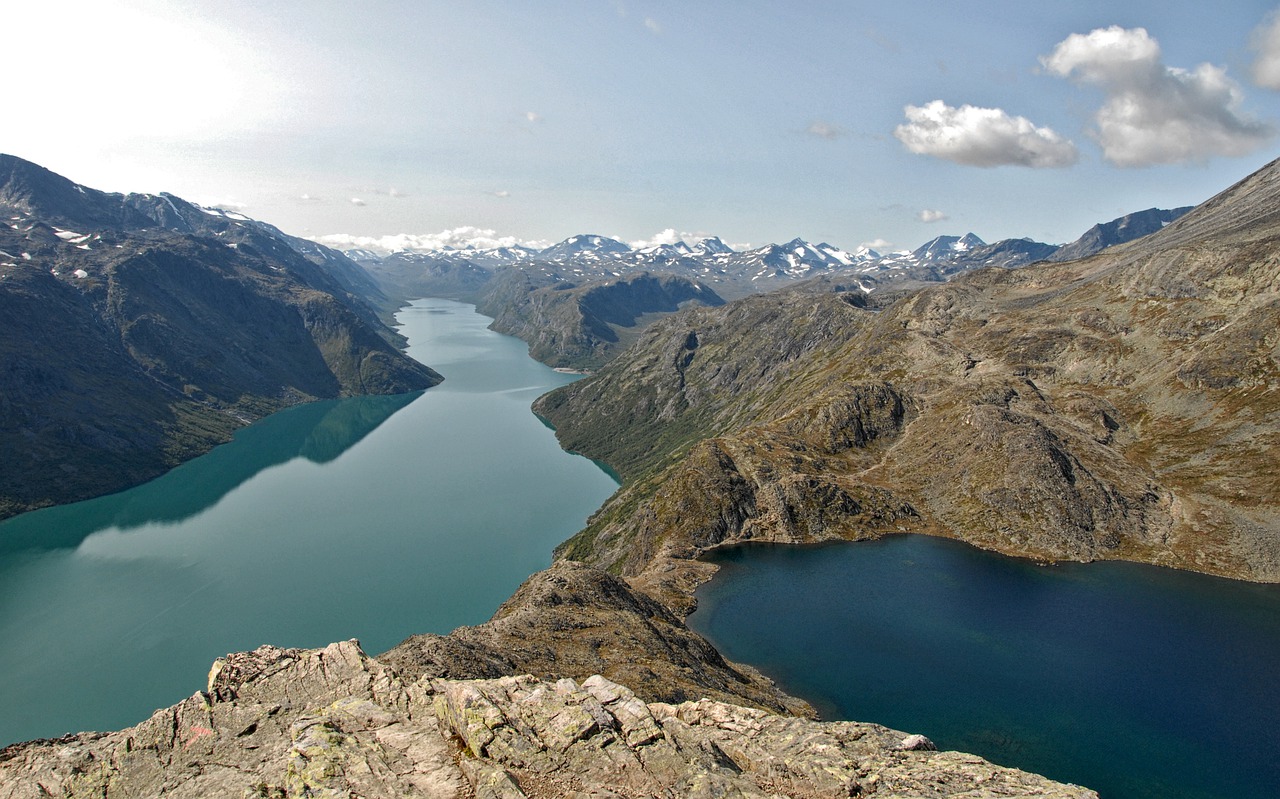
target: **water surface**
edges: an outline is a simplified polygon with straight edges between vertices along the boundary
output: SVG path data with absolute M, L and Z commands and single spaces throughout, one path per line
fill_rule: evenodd
M 566 453 L 528 407 L 536 396 L 574 379 L 529 359 L 523 342 L 485 329 L 490 320 L 463 303 L 422 299 L 397 315 L 413 356 L 445 375 L 445 382 L 423 393 L 314 403 L 281 412 L 239 432 L 234 441 L 143 486 L 116 495 L 28 514 L 0 523 L 0 744 L 87 729 L 114 729 L 133 724 L 202 688 L 214 657 L 264 644 L 311 647 L 355 637 L 374 654 L 417 632 L 441 632 L 485 621 L 528 575 L 549 565 L 552 547 L 574 534 L 617 484 L 590 460 Z
M 715 579 L 698 590 L 699 607 L 688 622 L 731 659 L 756 665 L 791 692 L 814 702 L 824 717 L 877 722 L 899 730 L 926 734 L 943 748 L 974 752 L 997 762 L 1092 787 L 1105 799 L 1280 797 L 1280 586 L 1263 586 L 1128 563 L 1065 564 L 1049 567 L 987 553 L 953 541 L 921 536 L 890 536 L 879 541 L 806 547 L 752 545 L 723 550 L 707 558 L 722 566 Z

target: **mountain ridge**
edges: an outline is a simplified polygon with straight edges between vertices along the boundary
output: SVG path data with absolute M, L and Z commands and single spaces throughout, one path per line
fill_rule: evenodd
M 863 247 L 850 252 L 824 242 L 815 244 L 800 238 L 737 251 L 713 235 L 691 246 L 683 240 L 635 248 L 607 236 L 579 234 L 544 248 L 508 247 L 488 249 L 458 248 L 379 255 L 363 249 L 351 253 L 392 291 L 422 290 L 447 292 L 451 298 L 473 299 L 484 277 L 515 266 L 556 281 L 608 280 L 633 271 L 665 271 L 699 281 L 729 300 L 818 277 L 834 276 L 866 292 L 889 291 L 919 282 L 942 282 L 959 273 L 985 267 L 1018 268 L 1040 260 L 1054 260 L 1057 253 L 1068 253 L 1076 259 L 1154 231 L 1152 219 L 1167 224 L 1190 209 L 1165 210 L 1153 209 L 1096 225 L 1075 241 L 1065 245 L 1046 244 L 1028 239 L 1004 239 L 989 245 L 973 233 L 939 236 L 913 249 L 883 254 Z M 443 276 L 465 274 L 469 277 L 464 285 Z
M 0 343 L 0 441 L 11 455 L 0 467 L 0 516 L 103 494 L 145 481 L 223 441 L 245 423 L 297 402 L 357 394 L 391 394 L 427 388 L 440 376 L 400 352 L 401 338 L 383 324 L 373 303 L 386 296 L 346 257 L 241 217 L 197 207 L 172 196 L 109 194 L 82 186 L 14 156 L 0 155 L 0 204 L 8 223 L 0 227 L 0 314 L 7 331 Z
M 1049 560 L 1122 558 L 1259 581 L 1280 582 L 1280 491 L 1272 456 L 1280 439 L 1280 356 L 1273 332 L 1280 324 L 1280 270 L 1273 255 L 1280 238 L 1280 162 L 1274 162 L 1153 234 L 1076 261 L 973 271 L 898 297 L 878 309 L 849 301 L 862 293 L 762 295 L 665 319 L 596 375 L 541 397 L 534 407 L 553 424 L 565 446 L 608 463 L 624 477 L 624 486 L 558 554 L 619 573 L 676 607 L 691 608 L 691 590 L 711 569 L 692 559 L 710 546 L 745 540 L 799 542 L 917 532 L 954 537 L 1000 552 Z M 782 357 L 757 357 L 764 342 Z

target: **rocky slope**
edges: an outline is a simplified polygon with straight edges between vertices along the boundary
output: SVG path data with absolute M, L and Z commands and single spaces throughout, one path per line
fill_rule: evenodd
M 495 318 L 490 328 L 528 342 L 530 356 L 551 366 L 591 370 L 604 364 L 647 323 L 688 306 L 719 306 L 725 302 L 711 290 L 688 278 L 643 272 L 578 285 L 567 281 L 553 282 L 540 279 L 526 271 L 513 269 L 502 272 L 482 290 L 477 310 Z
M 1125 243 L 1156 232 L 1191 211 L 1193 207 L 1183 207 L 1169 210 L 1154 208 L 1126 215 L 1106 223 L 1096 224 L 1075 241 L 1060 247 L 1046 257 L 1052 261 L 1068 261 L 1091 256 L 1109 247 Z
M 8 455 L 0 464 L 0 518 L 44 505 L 86 498 L 137 484 L 227 439 L 235 428 L 288 405 L 317 398 L 405 392 L 432 386 L 440 377 L 398 351 L 399 338 L 383 324 L 368 301 L 378 289 L 347 259 L 252 221 L 191 205 L 171 196 L 108 194 L 84 187 L 13 156 L 0 156 L 0 206 L 7 223 L 0 227 L 0 319 L 6 332 L 0 343 L 0 446 Z
M 560 553 L 606 567 L 681 608 L 707 567 L 688 560 L 707 547 L 735 540 L 809 541 L 911 531 L 957 537 L 997 551 L 1048 559 L 1131 559 L 1256 580 L 1280 581 L 1280 489 L 1274 457 L 1280 443 L 1280 260 L 1280 163 L 1273 163 L 1152 236 L 1073 262 L 969 273 L 873 311 L 844 295 L 779 294 L 683 314 L 654 325 L 631 350 L 593 377 L 556 391 L 535 407 L 556 426 L 565 446 L 610 463 L 628 479 L 625 486 Z
M 817 723 L 709 700 L 673 704 L 644 701 L 625 687 L 598 676 L 545 682 L 529 676 L 481 680 L 415 679 L 364 655 L 354 641 L 315 650 L 287 650 L 265 647 L 215 662 L 205 690 L 132 728 L 112 734 L 89 733 L 0 749 L 0 798 L 50 797 L 260 796 L 463 797 L 514 799 L 521 797 L 928 797 L 1025 796 L 1096 799 L 1096 793 L 953 752 L 937 752 L 925 737 L 852 722 Z
M 446 636 L 414 635 L 379 658 L 405 675 L 453 678 L 493 678 L 528 673 L 544 679 L 572 678 L 580 680 L 597 673 L 626 684 L 647 701 L 677 702 L 705 697 L 810 717 L 814 712 L 807 704 L 779 691 L 771 682 L 748 667 L 727 662 L 710 644 L 687 628 L 669 609 L 610 574 L 569 561 L 562 561 L 531 577 L 484 625 L 460 628 Z

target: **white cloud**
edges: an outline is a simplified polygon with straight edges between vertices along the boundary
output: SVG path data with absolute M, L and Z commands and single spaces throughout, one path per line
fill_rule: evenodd
M 531 111 L 526 111 L 525 116 L 526 120 L 531 123 L 537 123 L 541 121 L 542 117 L 537 112 Z
M 806 133 L 827 140 L 833 140 L 845 134 L 844 130 L 838 126 L 822 120 L 816 120 L 806 129 Z
M 349 201 L 352 205 L 357 206 L 364 206 L 367 204 L 366 201 L 360 198 L 352 197 Z
M 486 193 L 492 196 L 500 198 L 507 198 L 511 195 L 510 191 L 506 190 L 493 190 Z
M 1113 26 L 1105 29 L 1096 29 L 1088 34 L 1073 34 L 1058 44 L 1051 55 L 1041 57 L 1040 62 L 1050 73 L 1065 77 L 1076 71 L 1081 81 L 1103 85 L 1116 82 L 1136 83 L 1151 78 L 1152 74 L 1163 70 L 1159 45 L 1143 28 L 1129 29 Z
M 525 241 L 512 236 L 499 236 L 495 230 L 464 226 L 428 234 L 399 234 L 379 236 L 362 236 L 347 234 L 330 234 L 312 238 L 319 243 L 340 249 L 366 249 L 385 254 L 399 251 L 418 252 L 429 252 L 447 249 L 488 249 L 502 247 L 522 246 L 539 249 L 549 246 L 549 241 Z
M 639 249 L 666 244 L 671 245 L 681 240 L 682 234 L 677 233 L 673 228 L 667 228 L 651 237 L 652 238 L 628 242 L 633 249 Z
M 889 248 L 892 243 L 882 238 L 877 238 L 870 241 L 863 242 L 858 245 L 860 249 L 867 249 L 879 251 L 883 251 Z
M 932 223 L 949 219 L 949 216 L 943 211 L 932 209 L 924 209 L 919 212 L 917 216 L 920 221 L 927 223 Z
M 1047 127 L 1038 127 L 1024 117 L 1015 117 L 998 108 L 984 108 L 966 105 L 956 108 L 947 105 L 940 99 L 921 106 L 908 106 L 904 109 L 908 122 L 895 128 L 894 135 L 913 153 L 929 155 L 969 166 L 990 167 L 1009 165 L 1032 167 L 1065 167 L 1075 163 L 1078 155 L 1075 145 Z
M 1190 71 L 1164 65 L 1158 42 L 1143 28 L 1126 29 L 1114 26 L 1084 34 L 1073 34 L 1058 44 L 1052 53 L 1039 59 L 1048 73 L 1102 88 L 1107 98 L 1095 116 L 1096 129 L 1093 133 L 1107 159 L 1118 166 L 1133 167 L 1204 160 L 1213 155 L 1240 156 L 1252 151 L 1270 139 L 1275 131 L 1268 125 L 1238 113 L 1242 95 L 1239 86 L 1226 75 L 1225 69 L 1205 63 Z
M 668 228 L 647 239 L 627 242 L 632 249 L 641 249 L 665 244 L 673 245 L 681 241 L 692 246 L 711 236 L 712 234 L 698 232 L 678 231 L 672 228 Z
M 1251 48 L 1259 54 L 1252 67 L 1252 78 L 1255 84 L 1264 88 L 1280 91 L 1280 10 L 1270 14 L 1264 22 L 1255 29 L 1251 38 Z
M 321 198 L 315 196 L 308 193 L 302 193 L 298 198 L 299 201 L 306 203 L 317 202 L 321 201 Z
M 659 36 L 662 32 L 662 28 L 657 21 L 650 17 L 646 17 L 644 20 L 644 26 L 652 33 Z

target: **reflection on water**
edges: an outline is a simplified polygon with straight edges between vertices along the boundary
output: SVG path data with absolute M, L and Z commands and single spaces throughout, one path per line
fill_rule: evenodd
M 553 547 L 577 531 L 617 484 L 585 458 L 566 454 L 528 406 L 537 395 L 572 380 L 530 359 L 524 343 L 486 330 L 489 320 L 464 304 L 426 299 L 397 315 L 413 356 L 442 372 L 446 381 L 423 393 L 314 403 L 271 416 L 239 432 L 235 441 L 127 493 L 16 517 L 0 528 L 0 744 L 87 729 L 118 729 L 201 688 L 213 658 L 264 644 L 311 647 L 357 637 L 369 653 L 381 652 L 413 633 L 440 632 L 486 620 L 529 574 L 548 565 Z
M 252 425 L 237 432 L 233 441 L 179 467 L 144 485 L 104 497 L 28 513 L 0 523 L 0 553 L 32 549 L 52 549 L 78 546 L 89 534 L 109 528 L 128 529 L 154 522 L 178 522 L 204 511 L 240 485 L 266 469 L 300 457 L 316 463 L 328 463 L 363 439 L 391 416 L 423 393 L 413 393 L 315 402 L 282 411 L 272 416 L 269 424 Z

